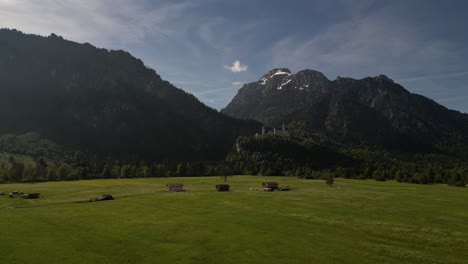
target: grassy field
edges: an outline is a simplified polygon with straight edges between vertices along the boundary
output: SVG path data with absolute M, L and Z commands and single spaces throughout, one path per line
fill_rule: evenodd
M 15 190 L 41 193 L 43 198 L 36 200 L 11 199 L 0 195 L 0 263 L 217 263 L 450 263 L 468 263 L 468 188 L 451 188 L 444 185 L 415 185 L 395 183 L 336 179 L 333 187 L 326 186 L 324 182 L 283 177 L 238 176 L 227 179 L 233 191 L 226 193 L 216 193 L 214 185 L 223 181 L 218 177 L 154 179 L 130 179 L 0 185 L 0 191 L 10 192 Z M 278 181 L 282 187 L 288 185 L 293 189 L 289 192 L 264 192 L 248 190 L 253 187 L 259 187 L 262 181 Z M 190 192 L 170 193 L 165 190 L 165 183 L 182 182 Z M 110 192 L 117 200 L 92 203 L 80 202 Z

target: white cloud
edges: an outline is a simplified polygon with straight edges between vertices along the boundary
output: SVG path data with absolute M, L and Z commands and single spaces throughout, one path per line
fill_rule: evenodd
M 248 65 L 242 65 L 239 60 L 237 60 L 230 66 L 224 66 L 224 68 L 236 73 L 246 71 L 248 69 Z
M 233 84 L 231 85 L 236 86 L 240 86 L 243 84 L 240 82 L 236 81 L 231 83 Z

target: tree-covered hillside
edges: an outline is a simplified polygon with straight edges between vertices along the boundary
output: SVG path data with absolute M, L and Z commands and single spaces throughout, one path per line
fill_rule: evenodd
M 66 148 L 79 150 L 87 155 L 102 158 L 144 159 L 161 160 L 216 160 L 223 159 L 239 135 L 252 135 L 261 125 L 256 122 L 239 120 L 223 115 L 201 103 L 193 96 L 165 81 L 153 70 L 145 66 L 142 61 L 133 57 L 125 51 L 109 51 L 105 49 L 99 49 L 89 44 L 80 44 L 65 40 L 53 34 L 48 37 L 27 35 L 15 30 L 0 29 L 0 134 L 23 134 L 29 132 L 36 132 Z
M 378 181 L 395 180 L 403 182 L 422 184 L 443 183 L 461 187 L 468 183 L 468 161 L 440 154 L 411 154 L 403 152 L 389 151 L 381 147 L 373 147 L 364 145 L 356 146 L 344 145 L 316 135 L 284 137 L 276 135 L 263 135 L 255 137 L 240 137 L 232 151 L 226 159 L 235 174 L 272 176 L 277 175 L 295 176 L 304 178 L 321 179 L 329 177 L 336 177 L 360 179 L 373 179 Z

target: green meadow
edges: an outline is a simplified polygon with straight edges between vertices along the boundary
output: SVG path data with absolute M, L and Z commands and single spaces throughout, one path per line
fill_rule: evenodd
M 227 180 L 231 187 L 231 192 L 217 193 L 213 185 L 224 181 L 219 177 L 127 179 L 0 185 L 0 191 L 9 192 L 16 191 L 41 193 L 42 198 L 35 200 L 13 199 L 0 195 L 0 263 L 237 263 L 468 263 L 468 188 L 455 188 L 444 185 L 416 185 L 399 183 L 336 179 L 332 188 L 321 181 L 305 180 L 289 177 L 235 176 Z M 291 186 L 290 192 L 266 192 L 249 190 L 260 186 L 262 181 L 277 181 L 282 186 Z M 189 192 L 171 193 L 166 191 L 165 183 L 184 183 Z M 105 193 L 113 194 L 116 200 L 90 203 L 84 201 Z

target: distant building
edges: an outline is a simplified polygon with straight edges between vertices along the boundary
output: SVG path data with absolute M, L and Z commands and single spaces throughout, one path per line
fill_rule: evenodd
M 219 184 L 215 186 L 218 192 L 220 192 L 229 191 L 230 189 L 230 185 L 226 184 Z
M 279 187 L 277 182 L 263 182 L 262 185 L 263 188 L 266 188 L 270 190 L 274 190 L 273 191 L 278 189 Z
M 267 132 L 266 131 L 265 127 L 262 127 L 262 134 L 260 135 L 268 135 L 266 134 L 272 135 L 270 134 L 276 135 L 283 136 L 287 137 L 291 135 L 290 134 L 289 131 L 286 130 L 285 125 L 283 122 L 282 129 L 283 130 L 277 131 L 274 127 L 272 132 L 271 130 Z M 258 134 L 258 133 L 256 133 L 255 135 L 257 138 Z
M 276 131 L 275 129 L 275 134 L 280 136 L 284 136 L 286 137 L 290 135 L 289 130 L 288 132 L 285 128 L 285 124 L 283 122 L 282 129 L 281 131 Z

